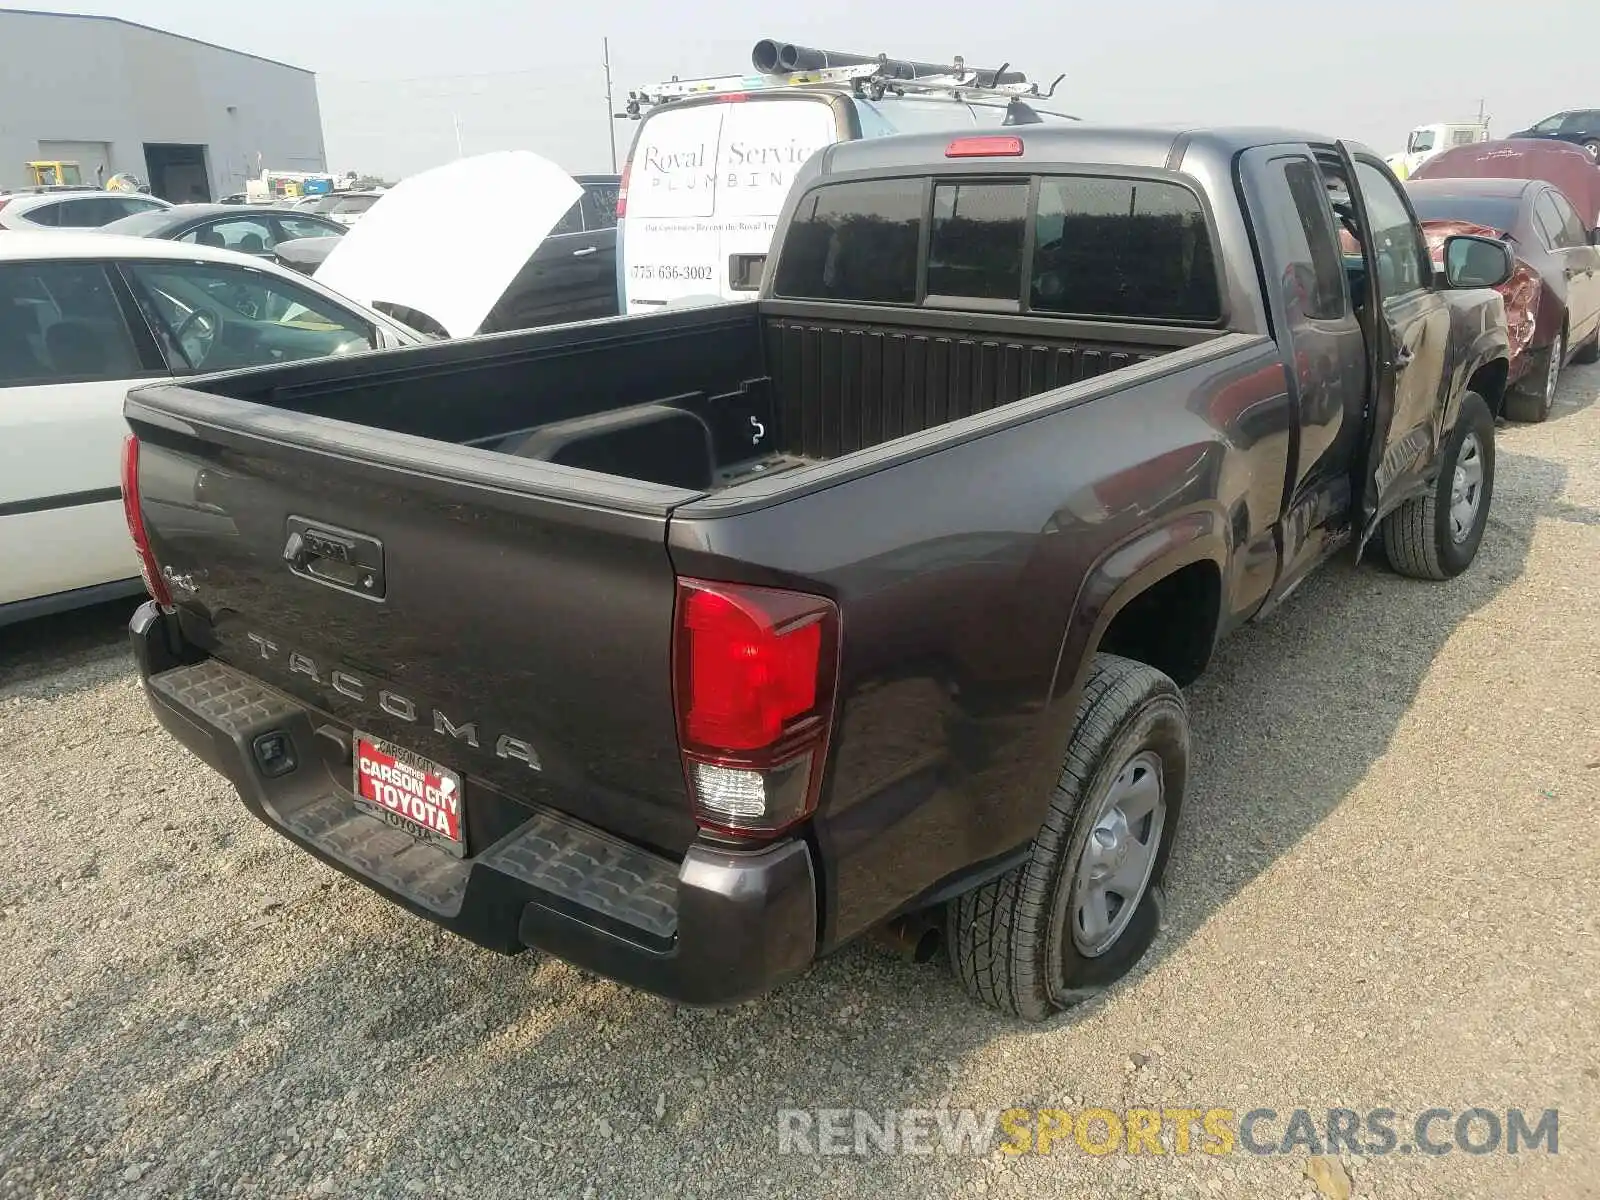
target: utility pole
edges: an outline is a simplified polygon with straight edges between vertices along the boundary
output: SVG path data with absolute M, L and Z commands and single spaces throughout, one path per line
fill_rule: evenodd
M 461 127 L 458 113 L 452 112 L 452 119 L 457 149 L 457 155 L 458 159 L 464 156 Z
M 612 82 L 609 60 L 609 38 L 602 38 L 603 61 L 605 76 L 607 125 L 610 138 L 611 168 L 613 174 L 617 173 L 617 156 L 615 126 L 615 110 L 613 105 Z

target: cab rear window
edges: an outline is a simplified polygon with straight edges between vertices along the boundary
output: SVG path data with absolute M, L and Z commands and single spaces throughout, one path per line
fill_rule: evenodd
M 775 280 L 776 295 L 787 298 L 953 308 L 968 300 L 974 308 L 1076 317 L 1186 324 L 1215 324 L 1222 315 L 1211 229 L 1196 193 L 1174 181 L 1096 176 L 1043 176 L 1015 176 L 878 179 L 818 186 L 801 200 L 785 238 Z
M 787 235 L 776 279 L 777 292 L 784 296 L 869 303 L 908 304 L 916 301 L 918 253 L 926 189 L 922 179 L 886 179 L 818 188 L 802 199 Z

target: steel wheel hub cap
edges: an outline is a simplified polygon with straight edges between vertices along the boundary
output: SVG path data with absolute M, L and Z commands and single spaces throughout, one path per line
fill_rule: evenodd
M 1546 406 L 1552 405 L 1556 394 L 1564 349 L 1564 342 L 1559 333 L 1551 348 L 1549 364 L 1547 370 L 1546 395 Z
M 1483 468 L 1481 446 L 1475 433 L 1468 433 L 1462 445 L 1453 474 L 1449 512 L 1451 536 L 1457 543 L 1465 541 L 1474 527 L 1482 498 Z
M 1145 750 L 1126 763 L 1100 801 L 1076 867 L 1070 920 L 1074 946 L 1086 957 L 1095 957 L 1108 951 L 1125 931 L 1148 887 L 1161 842 L 1165 811 L 1161 761 L 1154 752 Z

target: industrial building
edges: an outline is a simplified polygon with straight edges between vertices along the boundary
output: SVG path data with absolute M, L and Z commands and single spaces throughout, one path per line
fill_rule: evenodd
M 0 188 L 28 185 L 30 161 L 77 162 L 83 183 L 102 182 L 119 173 L 132 173 L 148 184 L 153 194 L 178 202 L 214 199 L 245 191 L 245 181 L 264 170 L 321 171 L 327 167 L 314 72 L 112 17 L 0 9 Z

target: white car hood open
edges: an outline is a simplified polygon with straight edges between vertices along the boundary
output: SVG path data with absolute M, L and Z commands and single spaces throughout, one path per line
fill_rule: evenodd
M 391 189 L 344 236 L 315 274 L 316 281 L 366 305 L 391 304 L 417 310 L 439 322 L 452 338 L 474 335 L 543 239 L 581 195 L 582 187 L 557 165 L 528 151 L 507 151 L 466 158 L 408 177 Z

